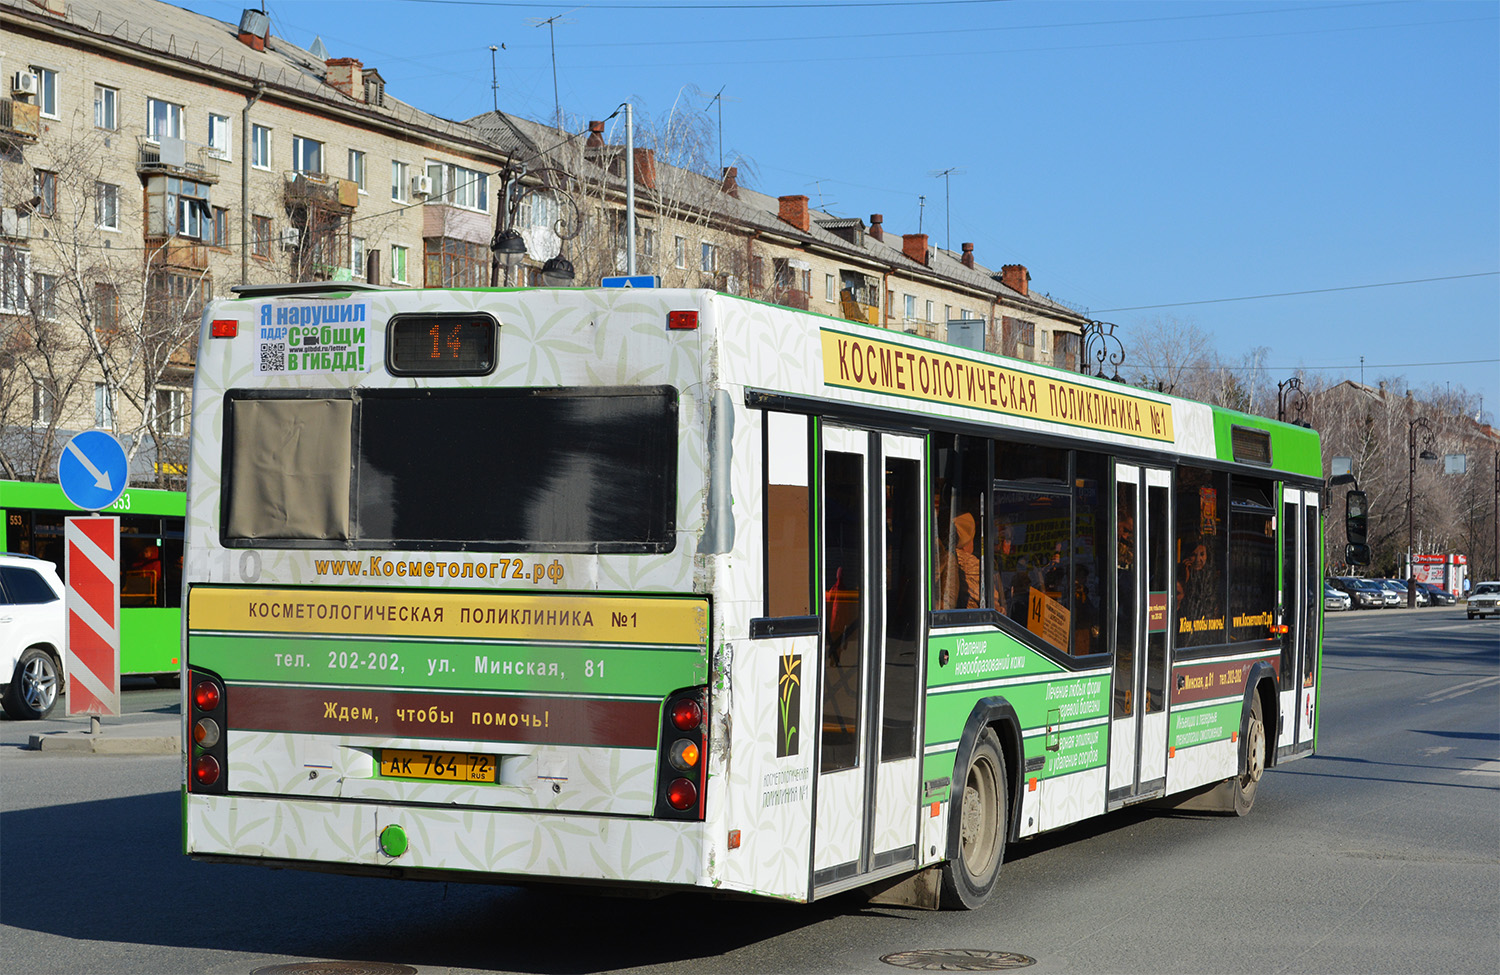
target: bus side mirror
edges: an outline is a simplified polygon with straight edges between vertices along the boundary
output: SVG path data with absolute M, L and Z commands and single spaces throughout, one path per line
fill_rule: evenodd
M 1370 552 L 1366 543 L 1367 527 L 1367 497 L 1364 491 L 1352 490 L 1346 493 L 1346 563 L 1353 565 L 1370 565 Z

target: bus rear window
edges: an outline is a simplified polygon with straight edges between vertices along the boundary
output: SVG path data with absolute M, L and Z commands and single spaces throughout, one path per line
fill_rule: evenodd
M 616 389 L 445 389 L 329 391 L 311 399 L 270 392 L 233 391 L 226 414 L 224 543 L 229 546 L 395 548 L 586 552 L 666 552 L 674 545 L 677 460 L 677 392 L 672 386 Z M 280 473 L 246 460 L 277 455 L 309 425 L 306 416 L 319 417 L 319 434 L 325 441 L 349 443 L 349 449 L 299 454 Z M 343 438 L 316 405 L 342 404 L 349 411 Z

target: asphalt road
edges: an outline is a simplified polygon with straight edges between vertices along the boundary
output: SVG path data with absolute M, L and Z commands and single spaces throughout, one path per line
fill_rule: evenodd
M 0 968 L 9 973 L 140 972 L 248 973 L 263 966 L 301 962 L 382 962 L 409 966 L 422 973 L 497 971 L 533 973 L 899 972 L 880 958 L 892 952 L 951 948 L 1019 952 L 1037 960 L 1032 972 L 1497 972 L 1500 962 L 1500 620 L 1465 621 L 1461 608 L 1342 613 L 1329 618 L 1319 755 L 1268 772 L 1252 814 L 1244 820 L 1133 810 L 1011 847 L 997 897 L 981 912 L 929 913 L 870 906 L 853 896 L 805 906 L 715 901 L 700 897 L 635 900 L 497 887 L 407 883 L 195 863 L 180 853 L 177 758 L 58 754 L 18 749 L 37 725 L 0 720 Z M 160 725 L 176 715 L 176 691 L 130 690 L 122 724 Z

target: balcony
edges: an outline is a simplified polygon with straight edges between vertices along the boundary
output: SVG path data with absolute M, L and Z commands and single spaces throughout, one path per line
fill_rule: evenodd
M 143 175 L 164 174 L 181 177 L 205 183 L 216 183 L 219 179 L 219 157 L 212 154 L 208 146 L 165 137 L 154 141 L 146 136 L 137 136 L 138 154 L 137 173 Z
M 0 98 L 0 144 L 18 145 L 35 143 L 39 139 L 41 132 L 39 105 L 23 102 L 8 98 Z
M 148 263 L 155 267 L 164 267 L 197 270 L 207 270 L 209 263 L 209 248 L 201 242 L 181 237 L 148 237 L 144 239 Z
M 286 172 L 284 196 L 288 206 L 310 206 L 325 209 L 341 207 L 352 209 L 358 205 L 358 184 L 351 180 L 334 177 L 322 173 L 304 172 Z
M 19 213 L 15 208 L 6 207 L 0 210 L 0 236 L 7 239 L 24 240 L 31 236 L 30 223 L 30 213 Z
M 843 289 L 841 297 L 841 311 L 844 319 L 871 325 L 879 325 L 879 304 L 863 302 L 854 297 L 849 289 Z
M 785 287 L 778 287 L 773 292 L 773 301 L 782 306 L 805 311 L 809 310 L 811 302 L 810 292 L 798 289 Z

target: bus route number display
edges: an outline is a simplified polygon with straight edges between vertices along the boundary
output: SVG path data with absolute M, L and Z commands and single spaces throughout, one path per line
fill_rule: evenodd
M 468 313 L 452 315 L 414 315 L 393 317 L 388 324 L 387 368 L 394 376 L 484 376 L 494 370 L 498 323 L 489 315 Z

